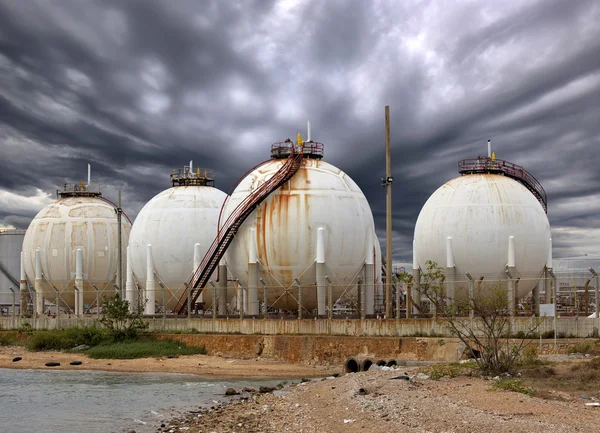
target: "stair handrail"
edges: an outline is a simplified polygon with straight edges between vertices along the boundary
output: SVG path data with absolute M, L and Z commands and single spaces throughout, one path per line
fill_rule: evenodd
M 242 222 L 248 217 L 258 204 L 290 178 L 289 173 L 294 169 L 292 176 L 298 168 L 303 156 L 292 151 L 286 163 L 268 180 L 261 185 L 241 202 L 238 205 L 219 230 L 216 237 L 203 258 L 203 259 L 191 278 L 189 288 L 194 291 L 201 284 L 200 290 L 206 285 L 206 281 L 201 282 L 202 278 L 210 274 L 214 271 L 215 263 L 208 270 L 208 265 L 212 262 L 218 263 L 222 255 L 215 259 L 218 250 L 224 243 L 228 245 L 232 239 L 227 237 L 236 224 L 243 217 Z M 178 313 L 184 310 L 186 305 L 187 294 L 184 294 L 180 299 L 176 307 Z M 196 299 L 200 291 L 197 294 L 192 292 L 193 302 Z

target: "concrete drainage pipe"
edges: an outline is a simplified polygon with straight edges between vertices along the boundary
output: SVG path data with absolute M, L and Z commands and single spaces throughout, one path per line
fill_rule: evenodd
M 387 365 L 387 361 L 382 359 L 383 360 L 378 360 L 376 363 L 377 366 L 382 367 Z
M 391 360 L 389 360 L 386 364 L 386 366 L 390 367 L 394 367 L 398 365 L 397 360 L 393 359 Z
M 368 371 L 371 366 L 374 362 L 371 358 L 364 356 L 353 356 L 348 358 L 344 364 L 344 373 L 353 373 L 361 371 Z

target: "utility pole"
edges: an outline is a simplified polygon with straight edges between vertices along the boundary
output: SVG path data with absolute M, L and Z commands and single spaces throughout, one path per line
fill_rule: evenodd
M 391 287 L 393 275 L 392 269 L 393 265 L 392 260 L 392 183 L 393 179 L 391 171 L 390 127 L 390 121 L 389 106 L 385 106 L 385 121 L 386 143 L 386 177 L 383 183 L 386 188 L 386 277 L 385 300 L 385 312 L 386 318 L 390 318 L 392 301 L 391 298 Z
M 118 194 L 118 204 L 116 212 L 117 212 L 118 232 L 118 280 L 117 282 L 121 299 L 126 299 L 123 295 L 122 266 L 122 213 L 123 213 L 121 205 L 121 192 L 119 189 Z

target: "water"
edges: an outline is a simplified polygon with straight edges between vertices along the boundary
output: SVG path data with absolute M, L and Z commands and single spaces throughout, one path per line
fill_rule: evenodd
M 245 386 L 256 387 L 267 384 L 276 384 L 278 380 L 211 380 L 191 375 L 144 373 L 118 373 L 93 371 L 29 370 L 0 369 L 0 431 L 10 433 L 62 433 L 75 432 L 98 433 L 135 431 L 139 433 L 154 432 L 160 424 L 172 417 L 197 408 L 214 405 L 213 400 L 226 402 L 227 398 L 223 396 L 225 389 L 231 387 L 239 389 Z

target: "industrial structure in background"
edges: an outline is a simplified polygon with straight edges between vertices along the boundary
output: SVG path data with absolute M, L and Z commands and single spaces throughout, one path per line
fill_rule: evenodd
M 511 312 L 515 310 L 516 301 L 526 295 L 535 288 L 534 301 L 539 306 L 538 282 L 547 268 L 551 268 L 552 254 L 550 227 L 546 212 L 547 204 L 546 195 L 541 185 L 522 167 L 496 158 L 488 141 L 488 157 L 459 161 L 460 176 L 449 181 L 433 193 L 423 207 L 416 222 L 413 252 L 413 265 L 415 281 L 420 281 L 420 270 L 425 269 L 427 261 L 432 261 L 445 270 L 444 286 L 447 297 L 459 302 L 473 296 L 475 283 L 479 291 L 506 290 Z
M 99 310 L 103 296 L 114 294 L 120 281 L 119 268 L 120 270 L 119 234 L 123 235 L 121 244 L 127 245 L 131 224 L 128 218 L 118 228 L 119 212 L 120 207 L 103 197 L 100 186 L 91 184 L 90 173 L 88 166 L 88 183 L 65 184 L 57 193 L 58 200 L 41 210 L 32 221 L 24 237 L 22 250 L 23 269 L 28 281 L 33 283 L 33 290 L 35 297 L 34 314 L 44 314 L 46 310 L 45 298 L 54 305 L 53 313 L 59 315 L 62 311 L 79 315 L 92 308 Z M 26 284 L 21 284 L 21 290 L 26 291 Z
M 194 168 L 191 160 L 189 166 L 174 170 L 170 176 L 172 187 L 156 195 L 140 211 L 132 227 L 127 252 L 127 299 L 131 305 L 143 305 L 146 314 L 152 315 L 157 312 L 156 305 L 171 312 L 181 297 L 186 295 L 186 286 L 217 234 L 218 222 L 220 211 L 227 194 L 214 187 L 215 174 L 213 169 Z M 202 296 L 212 299 L 212 287 L 207 287 Z M 224 292 L 220 297 L 224 305 L 227 296 Z
M 25 230 L 19 229 L 0 229 L 0 314 L 18 314 L 20 307 L 20 287 L 22 278 L 21 275 L 21 252 Z

